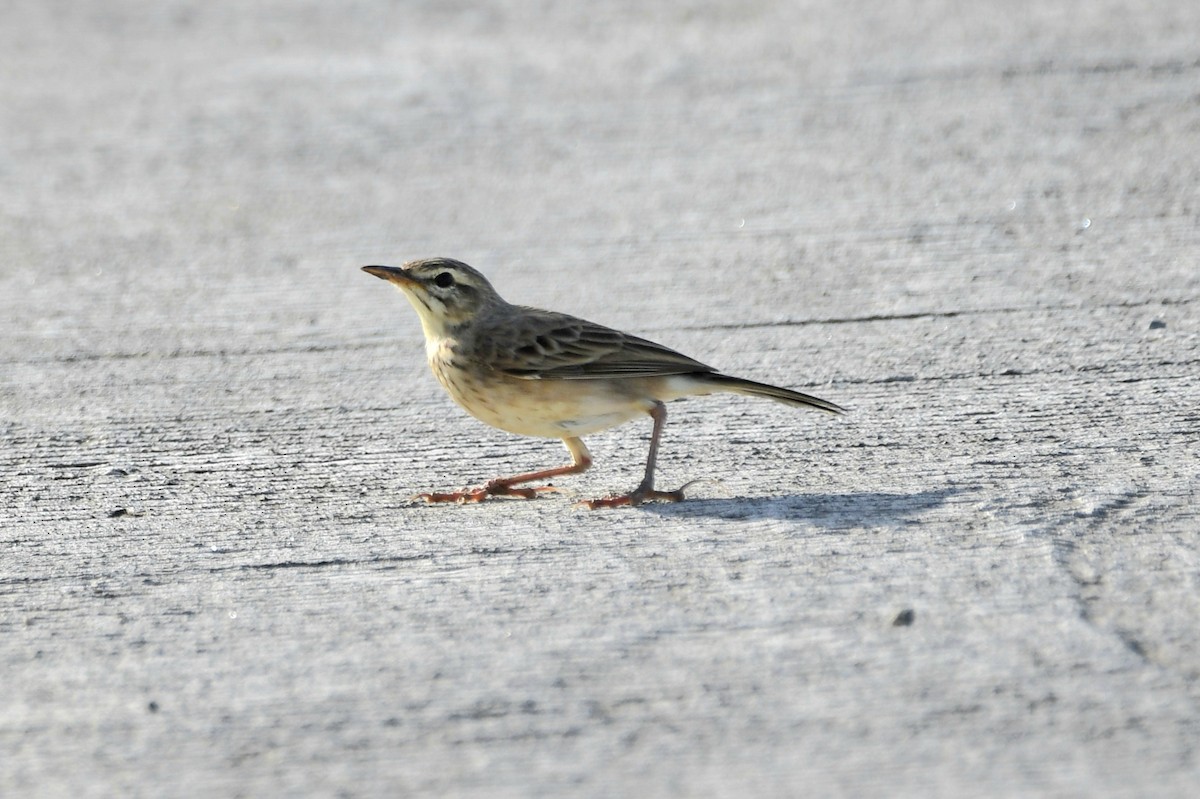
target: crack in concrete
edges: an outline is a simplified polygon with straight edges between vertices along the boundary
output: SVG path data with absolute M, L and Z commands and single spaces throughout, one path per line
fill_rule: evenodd
M 1087 305 L 1072 304 L 1020 306 L 958 310 L 934 310 L 903 313 L 741 323 L 723 323 L 639 328 L 640 332 L 650 334 L 661 332 L 746 330 L 868 323 L 1036 313 L 1139 308 L 1153 306 L 1187 306 L 1200 298 L 1190 297 L 1179 299 L 1156 299 Z M 123 351 L 92 353 L 74 353 L 24 359 L 0 359 L 2 364 L 60 364 L 111 360 L 162 359 L 220 357 L 240 357 L 295 353 L 318 353 L 334 351 L 353 351 L 393 347 L 394 338 L 390 336 L 377 340 L 284 346 L 265 348 L 176 349 L 169 351 Z

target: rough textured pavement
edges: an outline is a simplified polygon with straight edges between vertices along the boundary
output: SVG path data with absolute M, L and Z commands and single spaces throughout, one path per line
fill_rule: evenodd
M 19 3 L 5 9 L 0 51 L 0 796 L 788 796 L 807 795 L 1186 796 L 1200 780 L 1200 450 L 1200 3 L 826 3 L 430 3 Z M 411 506 L 408 496 L 563 461 L 560 445 L 491 431 L 454 408 L 426 372 L 417 320 L 401 297 L 357 267 L 436 254 L 460 257 L 485 271 L 509 299 L 569 311 L 654 338 L 736 374 L 800 388 L 851 408 L 841 420 L 732 396 L 673 403 L 660 465 L 663 486 L 699 479 L 685 504 L 589 513 L 570 503 L 637 483 L 650 422 L 591 438 L 598 466 L 546 499 L 445 507 Z

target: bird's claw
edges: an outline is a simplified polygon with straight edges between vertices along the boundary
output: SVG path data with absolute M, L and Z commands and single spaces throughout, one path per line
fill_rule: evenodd
M 592 510 L 625 506 L 638 506 L 648 501 L 671 502 L 679 502 L 684 500 L 684 490 L 687 486 L 673 491 L 662 491 L 640 488 L 628 494 L 581 501 L 576 504 Z
M 466 490 L 455 492 L 443 492 L 421 493 L 415 496 L 413 500 L 422 500 L 428 504 L 445 503 L 452 503 L 463 504 L 483 502 L 490 497 L 499 496 L 515 497 L 525 499 L 534 499 L 542 492 L 558 492 L 558 488 L 552 485 L 532 487 L 515 487 L 502 481 L 493 481 L 480 488 Z

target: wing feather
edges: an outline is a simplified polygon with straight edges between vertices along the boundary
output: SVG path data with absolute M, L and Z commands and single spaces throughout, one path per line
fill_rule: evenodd
M 649 377 L 714 371 L 711 367 L 656 343 L 569 315 L 523 307 L 518 312 L 494 314 L 476 327 L 475 350 L 494 368 L 512 376 L 533 379 L 597 379 L 617 377 Z

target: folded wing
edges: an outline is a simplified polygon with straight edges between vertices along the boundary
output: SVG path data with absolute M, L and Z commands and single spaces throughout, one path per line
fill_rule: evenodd
M 497 369 L 512 376 L 530 379 L 595 379 L 619 377 L 645 377 L 714 372 L 711 367 L 656 343 L 569 315 L 521 307 L 521 313 L 477 327 L 480 338 L 478 346 L 490 350 L 484 358 Z

